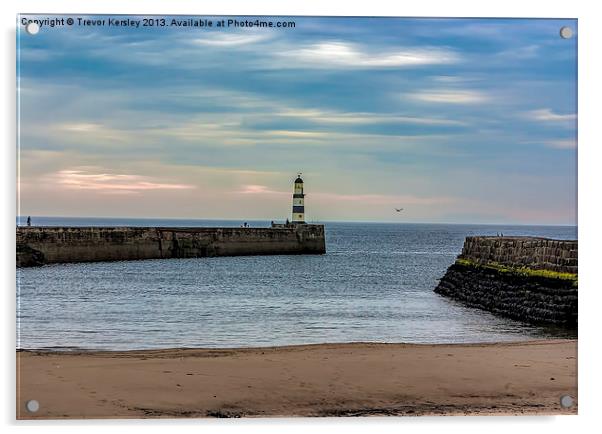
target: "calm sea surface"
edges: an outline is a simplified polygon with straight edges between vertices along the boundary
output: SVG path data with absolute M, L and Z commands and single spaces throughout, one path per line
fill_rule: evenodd
M 177 347 L 235 347 L 354 341 L 432 343 L 504 341 L 566 337 L 566 331 L 531 326 L 464 306 L 435 294 L 433 289 L 458 254 L 467 235 L 532 235 L 563 239 L 577 239 L 577 227 L 346 223 L 326 223 L 327 251 L 326 255 L 229 257 L 51 265 L 17 270 L 17 348 L 86 349 L 107 349 L 114 350 Z M 237 221 L 58 218 L 34 217 L 33 225 L 112 226 L 241 226 Z M 269 222 L 250 222 L 251 226 L 268 226 Z

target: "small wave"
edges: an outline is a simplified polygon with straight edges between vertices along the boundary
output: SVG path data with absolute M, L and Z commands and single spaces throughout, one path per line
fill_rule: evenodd
M 56 351 L 56 352 L 71 351 L 87 351 L 84 348 L 76 346 L 44 346 L 40 347 L 27 348 L 19 347 L 18 346 L 17 351 L 47 351 L 51 352 Z

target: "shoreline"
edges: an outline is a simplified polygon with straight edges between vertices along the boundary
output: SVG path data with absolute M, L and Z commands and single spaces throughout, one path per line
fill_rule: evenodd
M 560 395 L 570 394 L 577 403 L 577 339 L 548 339 L 512 342 L 456 344 L 342 343 L 243 348 L 182 348 L 118 351 L 69 351 L 17 350 L 17 419 L 207 417 L 257 417 L 398 415 L 577 414 L 577 404 L 568 410 L 559 406 Z M 25 402 L 30 399 L 38 400 L 41 408 L 35 413 L 26 412 Z
M 398 342 L 385 342 L 363 341 L 310 343 L 260 346 L 206 347 L 172 347 L 129 349 L 88 349 L 80 347 L 56 347 L 56 349 L 48 347 L 34 348 L 17 348 L 15 353 L 34 353 L 38 355 L 92 355 L 97 356 L 136 355 L 149 355 L 153 353 L 180 352 L 188 353 L 207 352 L 236 352 L 273 351 L 284 351 L 308 349 L 314 347 L 339 347 L 370 346 L 425 347 L 461 346 L 462 347 L 539 345 L 564 341 L 578 341 L 576 337 L 571 336 L 567 337 L 557 337 L 531 338 L 524 340 L 492 341 L 476 342 L 448 342 L 426 343 Z

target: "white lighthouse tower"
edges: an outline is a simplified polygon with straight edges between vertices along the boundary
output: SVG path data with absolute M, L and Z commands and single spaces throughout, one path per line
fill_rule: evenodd
M 303 180 L 301 178 L 301 173 L 299 173 L 297 178 L 295 179 L 294 184 L 293 204 L 292 211 L 292 223 L 305 223 L 304 206 Z

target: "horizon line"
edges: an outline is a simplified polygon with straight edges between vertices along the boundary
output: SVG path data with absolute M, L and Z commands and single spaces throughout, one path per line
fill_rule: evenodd
M 578 223 L 529 223 L 505 222 L 451 222 L 445 221 L 441 222 L 423 221 L 425 222 L 407 221 L 377 220 L 324 220 L 315 219 L 305 222 L 309 224 L 330 223 L 354 223 L 383 224 L 416 224 L 445 225 L 470 225 L 493 226 L 549 226 L 578 227 Z M 284 221 L 287 219 L 269 219 L 255 218 L 251 219 L 237 218 L 211 218 L 189 217 L 143 217 L 121 216 L 63 216 L 41 215 L 23 215 L 15 217 L 17 219 L 30 217 L 35 218 L 54 218 L 77 219 L 127 219 L 150 220 L 189 220 L 224 221 L 271 222 L 269 221 L 277 222 L 280 220 Z

